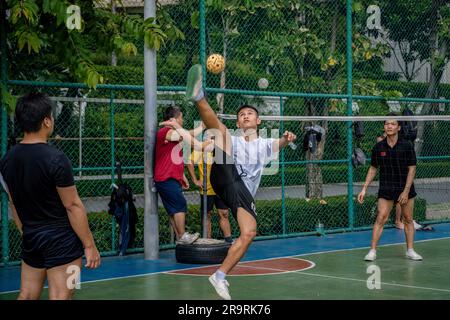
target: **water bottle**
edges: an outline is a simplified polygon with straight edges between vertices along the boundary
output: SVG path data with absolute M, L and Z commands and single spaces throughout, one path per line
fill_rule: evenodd
M 297 145 L 295 143 L 291 142 L 288 143 L 290 144 L 288 144 L 292 150 L 296 150 L 297 149 Z
M 324 224 L 319 221 L 316 227 L 317 236 L 323 236 L 325 234 L 324 229 Z

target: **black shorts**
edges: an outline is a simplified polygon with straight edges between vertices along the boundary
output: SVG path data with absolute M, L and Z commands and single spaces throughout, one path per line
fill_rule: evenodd
M 380 189 L 378 192 L 378 198 L 382 198 L 386 200 L 393 200 L 395 204 L 397 202 L 400 195 L 403 191 L 401 190 L 396 190 Z M 416 197 L 417 194 L 416 194 L 415 190 L 411 189 L 408 195 L 408 199 L 412 199 L 412 198 Z
M 215 206 L 217 208 L 215 209 L 227 210 L 228 208 L 222 200 L 216 195 L 207 195 L 207 212 L 208 212 L 212 211 Z M 200 194 L 200 204 L 201 204 L 200 208 L 200 212 L 203 212 L 204 203 L 203 196 L 204 195 Z
M 222 164 L 212 163 L 210 180 L 214 191 L 231 211 L 233 216 L 237 220 L 237 210 L 240 206 L 250 213 L 256 220 L 256 214 L 254 201 L 253 197 L 242 180 L 234 164 Z
M 21 257 L 24 262 L 34 268 L 43 268 L 48 269 L 69 263 L 83 256 L 84 252 L 83 246 L 81 241 L 70 226 L 58 227 L 51 226 L 53 227 L 42 227 L 31 230 L 24 231 L 22 243 L 22 252 Z

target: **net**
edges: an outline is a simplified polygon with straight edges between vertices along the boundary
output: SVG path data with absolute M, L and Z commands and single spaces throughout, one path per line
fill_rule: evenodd
M 414 218 L 419 223 L 441 222 L 450 220 L 450 140 L 448 136 L 450 121 L 448 106 L 427 106 L 423 103 L 399 102 L 400 110 L 408 105 L 414 112 L 414 116 L 386 117 L 390 107 L 383 102 L 362 99 L 357 101 L 358 116 L 346 117 L 346 101 L 328 98 L 280 97 L 258 96 L 229 93 L 225 95 L 223 107 L 215 102 L 214 95 L 210 93 L 210 102 L 215 110 L 220 110 L 221 121 L 236 135 L 235 109 L 242 104 L 251 104 L 259 108 L 262 122 L 259 128 L 260 136 L 278 138 L 287 130 L 297 135 L 295 146 L 284 148 L 276 160 L 269 163 L 264 171 L 255 201 L 258 218 L 258 238 L 265 238 L 296 235 L 322 234 L 328 232 L 347 231 L 370 228 L 376 216 L 376 204 L 379 185 L 379 174 L 369 187 L 363 205 L 356 201 L 371 163 L 371 154 L 378 137 L 382 136 L 385 119 L 395 119 L 412 125 L 416 133 L 414 144 L 417 160 L 417 170 L 414 181 L 416 195 Z M 144 147 L 142 95 L 139 91 L 117 88 L 112 96 L 110 90 L 100 88 L 86 97 L 75 95 L 61 95 L 61 88 L 43 88 L 57 104 L 55 134 L 49 141 L 67 154 L 72 163 L 77 188 L 87 211 L 90 226 L 99 249 L 104 254 L 114 254 L 118 247 L 118 226 L 106 210 L 113 184 L 116 180 L 115 160 L 121 160 L 124 180 L 133 187 L 138 215 L 135 246 L 130 252 L 143 250 L 144 227 L 144 186 L 143 167 Z M 197 109 L 183 100 L 184 95 L 177 92 L 158 92 L 158 122 L 162 121 L 162 112 L 166 106 L 176 104 L 182 107 L 185 128 L 192 129 L 200 118 Z M 188 202 L 187 229 L 192 232 L 201 232 L 200 199 L 198 188 L 191 182 L 190 188 L 184 194 Z M 174 246 L 169 220 L 160 200 L 159 223 L 161 249 Z M 9 262 L 19 261 L 20 252 L 20 236 L 11 219 L 8 223 L 8 242 Z M 223 239 L 218 214 L 212 213 L 212 238 Z M 21 136 L 11 120 L 9 128 L 10 144 L 20 142 Z M 230 214 L 233 238 L 239 236 L 239 228 Z M 395 215 L 393 211 L 389 224 L 393 224 Z M 422 115 L 421 108 L 428 111 Z

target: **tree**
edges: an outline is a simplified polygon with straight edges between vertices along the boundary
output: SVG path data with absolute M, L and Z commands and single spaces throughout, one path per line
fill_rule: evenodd
M 236 39 L 240 36 L 239 29 L 241 23 L 249 18 L 249 16 L 255 13 L 253 6 L 253 1 L 249 0 L 206 0 L 207 13 L 210 18 L 211 23 L 207 26 L 208 50 L 208 54 L 216 53 L 214 50 L 219 46 L 213 46 L 211 42 L 211 38 L 220 39 L 222 44 L 221 49 L 221 53 L 226 62 L 230 56 L 232 58 L 233 45 Z M 216 96 L 218 104 L 219 113 L 223 113 L 224 107 L 224 94 L 220 93 Z M 220 73 L 220 88 L 222 89 L 226 88 L 226 68 Z M 214 24 L 218 21 L 218 25 Z
M 158 50 L 168 41 L 183 38 L 183 34 L 175 25 L 169 15 L 157 14 L 157 19 L 149 18 L 145 20 L 140 16 L 130 16 L 125 13 L 115 14 L 111 12 L 111 8 L 102 7 L 102 1 L 81 1 L 77 3 L 78 9 L 74 8 L 68 0 L 7 0 L 7 7 L 9 14 L 7 18 L 8 35 L 7 39 L 9 68 L 9 78 L 30 80 L 53 81 L 81 81 L 93 88 L 104 81 L 103 77 L 97 70 L 91 60 L 94 52 L 98 51 L 107 53 L 120 52 L 126 55 L 135 55 L 137 51 L 135 43 L 143 39 L 148 47 Z M 71 23 L 76 26 L 77 13 L 80 21 L 79 29 L 69 27 L 69 19 L 76 19 Z
M 383 30 L 374 34 L 379 35 L 391 46 L 391 51 L 397 61 L 403 75 L 408 82 L 414 80 L 420 70 L 428 63 L 430 67 L 430 75 L 428 81 L 428 89 L 424 98 L 438 98 L 437 88 L 450 58 L 450 52 L 448 46 L 450 39 L 450 0 L 416 0 L 394 1 L 383 0 L 377 2 L 381 9 Z M 416 153 L 420 156 L 422 149 L 425 124 L 422 120 L 418 123 L 415 147 Z M 433 104 L 426 103 L 420 113 L 426 115 L 433 111 Z M 400 57 L 397 56 L 395 47 L 399 48 Z
M 427 31 L 429 35 L 429 46 L 428 57 L 431 68 L 429 84 L 425 98 L 438 98 L 437 91 L 438 85 L 440 82 L 446 66 L 450 58 L 449 41 L 450 43 L 450 2 L 447 0 L 433 0 L 429 13 L 429 17 L 427 25 L 430 27 Z M 425 124 L 423 121 L 418 121 L 417 136 L 415 146 L 416 155 L 420 155 L 423 147 L 423 139 Z M 421 113 L 425 115 L 430 113 L 433 104 L 426 103 L 422 109 Z
M 346 92 L 346 60 L 345 56 L 346 48 L 345 18 L 346 14 L 346 1 L 317 0 L 305 2 L 289 0 L 276 0 L 274 1 L 255 1 L 254 6 L 259 9 L 259 24 L 252 29 L 257 30 L 253 42 L 250 37 L 246 37 L 246 49 L 244 49 L 247 60 L 258 64 L 264 69 L 268 70 L 279 83 L 288 82 L 292 92 L 304 92 L 339 93 Z M 364 64 L 387 53 L 387 48 L 382 44 L 372 45 L 369 38 L 363 33 L 365 26 L 355 24 L 353 30 L 353 60 L 355 64 Z M 307 164 L 307 173 L 306 198 L 322 198 L 322 189 L 323 181 L 320 167 L 315 161 L 323 159 L 326 140 L 326 134 L 321 140 L 315 153 L 307 152 L 306 159 L 314 162 Z M 304 98 L 304 115 L 317 116 L 328 116 L 332 104 L 329 99 L 320 99 Z M 373 94 L 378 92 L 373 84 L 366 80 L 354 80 L 354 93 Z M 355 15 L 363 15 L 362 4 L 355 0 L 353 9 Z M 328 121 L 310 123 L 311 125 L 318 124 L 327 131 L 328 127 Z
M 379 1 L 382 18 L 382 26 L 383 30 L 374 30 L 375 36 L 381 36 L 385 42 L 390 46 L 392 55 L 394 55 L 403 76 L 409 82 L 415 79 L 417 75 L 426 63 L 428 39 L 425 30 L 428 26 L 423 22 L 427 21 L 429 13 L 429 1 L 421 0 L 407 0 L 405 1 Z

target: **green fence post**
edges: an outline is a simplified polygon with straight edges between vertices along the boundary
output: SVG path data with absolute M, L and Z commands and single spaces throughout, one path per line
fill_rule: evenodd
M 115 180 L 115 128 L 115 124 L 114 117 L 115 119 L 114 98 L 114 89 L 110 89 L 110 123 L 111 145 L 111 180 L 113 184 Z M 113 216 L 111 217 L 111 221 L 112 243 L 111 250 L 114 251 L 116 250 L 115 246 L 116 238 L 115 236 L 116 232 L 116 228 L 115 217 Z
M 200 64 L 202 65 L 203 81 L 203 85 L 205 89 L 206 87 L 206 75 L 207 77 L 206 68 L 206 11 L 205 0 L 200 0 L 199 5 L 200 32 L 199 30 L 200 36 L 200 54 L 199 52 Z
M 346 15 L 346 48 L 347 70 L 347 115 L 350 116 L 352 115 L 352 104 L 353 100 L 352 83 L 352 0 L 347 0 Z M 352 231 L 354 227 L 354 216 L 353 193 L 353 180 L 352 153 L 353 146 L 352 145 L 352 122 L 347 122 L 347 148 L 348 170 L 348 203 L 349 223 L 349 227 Z
M 1 192 L 1 210 L 2 232 L 2 260 L 4 265 L 7 265 L 9 260 L 9 228 L 8 205 L 8 198 L 6 192 Z M 1 42 L 1 79 L 2 89 L 7 90 L 7 80 L 8 74 L 7 69 L 6 31 L 6 23 L 4 2 L 0 0 L 0 12 L 1 28 L 0 32 Z M 1 119 L 2 123 L 1 128 L 1 156 L 3 157 L 7 150 L 7 123 L 8 119 L 7 117 L 6 106 L 3 100 L 3 95 L 2 95 L 1 107 Z
M 281 151 L 281 177 L 282 181 L 281 182 L 282 204 L 282 230 L 284 236 L 286 233 L 286 213 L 285 192 L 285 156 L 284 147 Z M 284 112 L 283 98 L 281 95 L 280 100 L 280 115 L 283 116 Z M 285 133 L 284 132 L 284 122 L 285 121 L 281 120 L 280 129 L 281 127 L 281 134 Z

